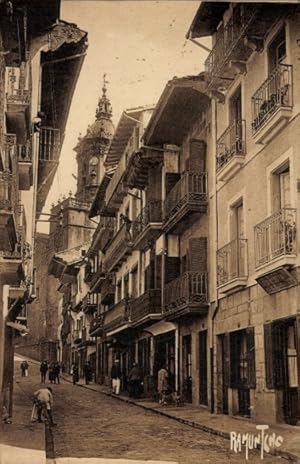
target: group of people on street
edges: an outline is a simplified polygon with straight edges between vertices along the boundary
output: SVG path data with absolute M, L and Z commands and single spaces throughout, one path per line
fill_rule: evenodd
M 129 397 L 135 399 L 139 398 L 143 391 L 143 378 L 142 371 L 136 363 L 133 363 L 132 367 L 127 376 Z M 168 372 L 165 365 L 162 365 L 158 371 L 157 378 L 157 387 L 159 404 L 165 404 L 166 395 L 169 389 L 168 380 Z M 120 393 L 122 374 L 119 359 L 115 359 L 114 363 L 111 369 L 112 393 L 119 395 Z
M 83 373 L 85 381 L 85 384 L 88 385 L 93 379 L 93 370 L 91 365 L 89 361 L 86 361 L 86 362 L 83 368 Z M 77 364 L 73 363 L 71 370 L 71 372 L 73 384 L 74 386 L 79 380 L 79 368 Z
M 21 376 L 23 377 L 27 377 L 28 375 L 29 365 L 27 361 L 28 360 L 23 360 L 20 365 L 21 372 Z
M 41 384 L 46 382 L 46 376 L 48 371 L 48 378 L 51 384 L 52 383 L 59 384 L 60 382 L 60 375 L 61 367 L 59 362 L 51 362 L 48 366 L 48 361 L 44 359 L 40 365 Z

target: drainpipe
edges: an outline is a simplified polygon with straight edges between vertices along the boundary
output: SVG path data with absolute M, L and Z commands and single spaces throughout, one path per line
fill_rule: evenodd
M 211 401 L 210 412 L 214 414 L 215 404 L 214 387 L 215 383 L 214 374 L 214 346 L 215 330 L 214 323 L 219 307 L 218 293 L 217 286 L 217 261 L 218 239 L 218 202 L 217 191 L 216 168 L 216 152 L 217 130 L 217 103 L 215 99 L 212 99 L 212 139 L 213 157 L 214 161 L 213 166 L 213 187 L 214 209 L 215 227 L 214 248 L 213 248 L 215 263 L 214 270 L 215 268 L 214 282 L 216 294 L 214 295 L 215 299 L 211 308 L 211 335 L 210 358 L 210 366 L 211 370 L 210 374 L 211 382 Z

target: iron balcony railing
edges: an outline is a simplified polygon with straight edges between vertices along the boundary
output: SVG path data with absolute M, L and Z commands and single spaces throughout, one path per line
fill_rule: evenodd
M 117 168 L 113 175 L 112 179 L 110 181 L 108 186 L 106 190 L 105 199 L 105 204 L 108 205 L 114 193 L 122 179 L 124 175 L 126 168 L 127 161 L 126 156 L 123 155 L 120 160 L 118 164 Z
M 255 19 L 257 12 L 257 8 L 251 4 L 249 5 L 244 4 L 238 5 L 233 9 L 233 14 L 225 26 L 220 32 L 216 42 L 205 62 L 205 69 L 207 73 L 209 73 L 211 78 L 213 78 L 221 73 L 224 65 L 229 59 L 231 54 L 236 48 L 239 41 L 244 37 L 248 27 Z
M 207 202 L 207 174 L 206 172 L 199 174 L 190 171 L 186 171 L 167 196 L 164 207 L 165 221 L 169 220 L 172 216 L 184 206 L 190 204 L 194 204 L 199 206 L 199 204 Z
M 151 314 L 161 314 L 161 289 L 150 289 L 138 297 L 130 300 L 131 318 L 132 322 L 135 322 Z
M 234 279 L 245 278 L 248 276 L 247 261 L 247 239 L 236 239 L 231 241 L 217 251 L 217 280 L 218 286 L 228 283 Z
M 30 104 L 31 94 L 32 93 L 28 90 L 20 89 L 13 89 L 11 93 L 7 93 L 7 105 L 11 104 L 26 105 L 26 106 Z
M 192 304 L 206 304 L 208 300 L 208 288 L 207 273 L 203 273 L 190 271 L 187 271 L 179 277 L 164 286 L 164 308 L 165 312 L 173 311 Z
M 82 307 L 83 311 L 88 311 L 88 309 L 95 310 L 96 310 L 97 306 L 97 293 L 90 293 L 90 292 L 83 298 L 82 303 Z
M 43 161 L 55 161 L 57 160 L 60 147 L 60 130 L 50 127 L 41 127 L 39 134 L 39 159 Z
M 292 65 L 280 64 L 274 70 L 263 83 L 255 93 L 252 98 L 252 131 L 254 135 L 269 119 L 278 108 L 291 108 L 293 104 Z
M 111 240 L 106 251 L 104 262 L 105 267 L 108 272 L 112 272 L 125 257 L 131 252 L 132 248 L 132 238 L 130 230 L 130 224 L 124 223 Z
M 91 336 L 93 332 L 99 329 L 103 328 L 104 316 L 103 314 L 99 314 L 101 315 L 97 315 L 90 323 L 89 333 Z
M 281 256 L 296 254 L 296 209 L 292 208 L 285 208 L 276 212 L 254 227 L 255 243 L 255 263 L 256 267 L 266 264 Z
M 132 225 L 132 234 L 134 240 L 143 232 L 150 223 L 162 223 L 162 200 L 149 201 L 135 220 Z
M 128 299 L 122 299 L 117 303 L 105 312 L 104 313 L 104 329 L 107 331 L 115 329 L 124 325 L 124 324 L 131 323 L 131 311 Z
M 100 250 L 103 251 L 108 243 L 111 239 L 113 237 L 116 226 L 116 218 L 114 217 L 110 217 L 100 216 L 100 221 L 95 232 L 94 237 L 94 242 L 97 242 L 98 245 Z
M 241 156 L 245 155 L 245 120 L 236 120 L 233 124 L 229 126 L 217 141 L 217 172 L 224 166 L 235 156 Z
M 115 288 L 114 275 L 113 273 L 108 273 L 103 281 L 101 288 L 101 303 L 104 304 L 108 304 L 113 301 L 115 292 Z

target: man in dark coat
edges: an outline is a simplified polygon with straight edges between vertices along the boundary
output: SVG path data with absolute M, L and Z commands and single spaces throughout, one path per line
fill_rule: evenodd
M 128 375 L 129 387 L 129 396 L 133 398 L 138 398 L 140 394 L 140 390 L 142 378 L 141 371 L 137 364 L 133 362 L 133 366 Z
M 41 363 L 40 367 L 41 381 L 41 383 L 45 383 L 46 378 L 46 374 L 48 370 L 48 362 L 45 360 Z

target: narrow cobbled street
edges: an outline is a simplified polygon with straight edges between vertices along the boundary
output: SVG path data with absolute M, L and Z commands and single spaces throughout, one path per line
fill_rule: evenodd
M 122 463 L 134 461 L 140 463 L 149 461 L 178 463 L 183 464 L 245 462 L 243 454 L 235 454 L 229 450 L 229 441 L 145 410 L 133 404 L 128 404 L 119 400 L 77 385 L 73 386 L 70 382 L 62 379 L 60 385 L 53 385 L 54 401 L 54 418 L 57 423 L 56 427 L 52 428 L 50 434 L 46 432 L 46 453 L 51 462 L 58 464 L 63 463 L 105 463 L 117 462 Z M 39 385 L 39 373 L 37 364 L 30 364 L 30 374 L 28 378 L 20 377 L 17 363 L 15 367 L 16 371 L 15 397 L 22 399 L 15 405 L 15 414 L 18 418 L 18 407 L 24 407 L 27 411 L 27 426 L 24 412 L 22 418 L 22 425 L 27 427 L 28 433 L 26 439 L 34 442 L 36 434 L 41 436 L 41 424 L 32 424 L 29 430 L 31 405 L 30 397 Z M 284 460 L 273 456 L 265 456 L 264 463 L 285 462 Z M 261 462 L 258 452 L 251 451 L 249 463 Z M 10 433 L 10 444 L 13 445 L 13 434 Z M 81 458 L 80 461 L 66 458 Z M 20 439 L 16 445 L 21 446 Z

